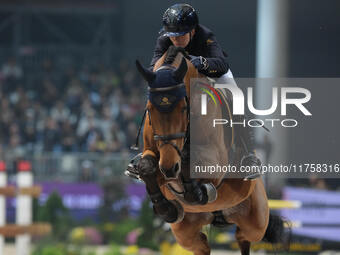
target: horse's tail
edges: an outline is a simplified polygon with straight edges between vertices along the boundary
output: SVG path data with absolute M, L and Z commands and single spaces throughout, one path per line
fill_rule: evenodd
M 272 214 L 270 212 L 268 226 L 265 233 L 263 240 L 269 242 L 273 244 L 283 244 L 282 248 L 286 250 L 290 249 L 289 248 L 291 236 L 291 229 L 290 222 L 282 218 L 281 216 Z M 287 231 L 285 229 L 286 227 Z

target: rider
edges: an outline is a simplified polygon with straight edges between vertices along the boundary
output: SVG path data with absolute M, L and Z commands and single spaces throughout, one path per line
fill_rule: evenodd
M 227 56 L 218 43 L 212 31 L 199 23 L 197 14 L 194 8 L 187 4 L 175 4 L 166 10 L 163 16 L 163 27 L 157 40 L 152 60 L 150 66 L 151 69 L 156 62 L 167 50 L 172 45 L 184 48 L 190 54 L 191 62 L 197 69 L 201 73 L 209 77 L 218 78 L 228 73 L 232 77 L 227 60 Z M 203 204 L 207 203 L 207 190 L 195 180 L 191 179 L 190 176 L 182 176 L 182 180 L 184 184 L 185 192 L 185 199 L 190 202 L 196 204 Z M 252 130 L 248 127 L 240 126 L 239 135 L 242 140 L 247 152 L 243 159 L 242 164 L 250 166 L 260 166 L 261 162 L 256 156 L 254 152 L 254 136 Z M 150 187 L 146 186 L 154 206 L 155 211 L 166 221 L 171 222 L 175 217 L 175 211 L 172 205 L 160 194 L 156 194 L 150 190 L 156 191 L 155 187 Z M 246 180 L 258 178 L 259 174 L 253 174 L 243 177 Z M 143 167 L 139 167 L 140 171 L 143 171 Z M 143 165 L 146 162 L 139 162 Z M 185 146 L 189 147 L 189 142 Z M 153 177 L 156 178 L 155 172 Z M 157 199 L 152 198 L 157 197 Z

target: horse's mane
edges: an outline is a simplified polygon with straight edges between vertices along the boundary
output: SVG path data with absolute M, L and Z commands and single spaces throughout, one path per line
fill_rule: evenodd
M 163 65 L 167 65 L 172 64 L 176 57 L 178 53 L 182 53 L 185 58 L 188 58 L 189 56 L 185 49 L 181 47 L 177 47 L 173 45 L 171 45 L 168 49 L 166 53 L 165 60 L 164 59 Z

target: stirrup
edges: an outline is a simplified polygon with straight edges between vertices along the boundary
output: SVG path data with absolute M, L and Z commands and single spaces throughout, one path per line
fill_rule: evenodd
M 244 177 L 243 180 L 246 181 L 251 181 L 256 179 L 260 177 L 261 175 L 261 173 L 254 173 L 256 174 L 252 174 Z
M 204 185 L 207 191 L 208 199 L 208 203 L 210 203 L 214 202 L 217 198 L 217 191 L 215 187 L 212 183 L 205 183 L 207 184 L 203 184 L 203 187 Z
M 262 173 L 261 171 L 261 167 L 262 165 L 260 160 L 253 154 L 249 154 L 247 155 L 242 157 L 240 164 L 242 166 L 247 166 L 252 167 L 250 168 L 256 167 L 257 172 L 253 173 L 253 172 L 250 174 L 243 177 L 243 180 L 246 181 L 250 180 L 254 180 L 260 177 Z M 249 164 L 245 164 L 246 160 L 250 160 L 250 166 Z M 247 174 L 247 172 L 244 173 Z
M 139 162 L 142 157 L 142 153 L 139 153 L 131 159 L 130 163 L 128 164 L 127 168 L 124 173 L 126 176 L 139 180 L 141 180 L 138 169 L 137 167 Z

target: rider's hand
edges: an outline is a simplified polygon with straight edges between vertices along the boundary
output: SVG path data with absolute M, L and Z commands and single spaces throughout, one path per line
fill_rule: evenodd
M 190 60 L 193 65 L 199 70 L 197 71 L 202 71 L 207 69 L 209 65 L 208 66 L 208 62 L 204 57 L 200 56 L 194 56 L 190 55 L 191 59 L 192 60 Z

